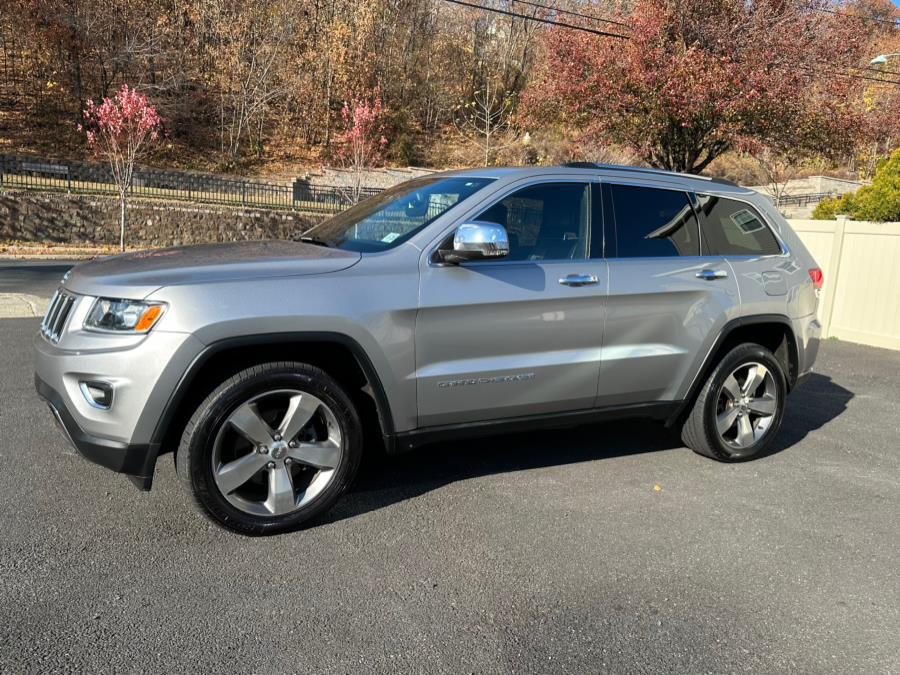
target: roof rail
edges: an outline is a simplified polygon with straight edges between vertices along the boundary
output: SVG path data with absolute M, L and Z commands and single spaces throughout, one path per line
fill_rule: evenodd
M 637 167 L 624 165 L 606 164 L 587 162 L 569 162 L 562 166 L 569 168 L 601 169 L 647 173 L 662 175 L 671 175 L 694 179 L 704 180 L 709 182 L 727 185 L 735 187 L 741 187 L 730 180 L 680 172 L 676 172 L 660 169 L 645 167 Z
M 601 165 L 596 163 L 590 162 L 575 161 L 571 162 L 568 162 L 561 165 L 567 168 L 573 168 L 590 169 L 601 168 Z

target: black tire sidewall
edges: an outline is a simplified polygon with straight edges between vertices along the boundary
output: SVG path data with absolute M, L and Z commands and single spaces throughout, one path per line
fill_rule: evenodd
M 704 433 L 712 449 L 720 460 L 731 462 L 747 461 L 758 457 L 765 452 L 777 435 L 784 415 L 787 392 L 786 378 L 782 364 L 777 359 L 768 349 L 756 344 L 743 344 L 730 351 L 716 368 L 709 380 L 704 399 L 703 421 Z M 741 365 L 750 362 L 760 362 L 772 373 L 777 390 L 778 400 L 775 416 L 768 430 L 760 440 L 736 456 L 735 450 L 724 442 L 720 437 L 716 427 L 718 393 L 728 376 Z
M 202 407 L 188 442 L 188 474 L 191 488 L 196 499 L 214 519 L 232 529 L 250 534 L 275 533 L 293 529 L 327 509 L 346 490 L 356 473 L 362 455 L 361 425 L 355 409 L 347 396 L 333 380 L 317 369 L 298 365 L 264 368 L 253 374 L 241 373 L 212 395 Z M 279 389 L 296 389 L 317 396 L 334 411 L 344 445 L 341 460 L 335 475 L 323 491 L 301 509 L 281 516 L 265 517 L 248 514 L 233 506 L 220 492 L 213 477 L 212 454 L 216 436 L 230 414 L 239 406 L 255 396 Z

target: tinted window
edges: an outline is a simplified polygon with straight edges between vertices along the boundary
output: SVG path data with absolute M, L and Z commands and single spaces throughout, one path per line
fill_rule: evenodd
M 612 239 L 611 232 L 615 233 L 616 250 L 611 250 L 610 241 L 607 241 L 607 255 L 611 257 L 652 257 L 691 256 L 699 254 L 699 234 L 696 219 L 686 193 L 678 191 L 643 187 L 609 184 L 604 186 L 604 200 L 609 197 L 613 213 L 612 227 L 607 227 L 608 239 Z
M 724 198 L 705 195 L 698 195 L 699 208 L 703 238 L 703 254 L 708 255 L 771 255 L 780 253 L 781 249 L 775 237 L 756 210 L 744 203 Z
M 498 223 L 506 227 L 510 242 L 510 255 L 504 260 L 552 260 L 585 258 L 589 245 L 589 185 L 584 183 L 572 183 L 554 182 L 527 187 L 510 194 L 478 215 L 475 220 Z
M 304 235 L 321 240 L 331 246 L 353 251 L 368 252 L 381 251 L 398 245 L 407 240 L 449 209 L 490 183 L 493 179 L 452 176 L 448 177 L 430 177 L 408 181 L 388 189 L 356 205 L 307 231 Z

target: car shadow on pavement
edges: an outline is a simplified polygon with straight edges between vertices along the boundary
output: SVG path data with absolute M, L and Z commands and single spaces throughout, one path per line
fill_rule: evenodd
M 388 456 L 376 453 L 365 461 L 351 490 L 327 513 L 309 523 L 312 527 L 349 518 L 418 496 L 451 483 L 488 475 L 593 461 L 683 447 L 676 431 L 647 420 L 625 420 L 574 428 L 485 437 L 461 442 L 436 443 L 407 454 Z M 764 456 L 771 456 L 789 449 L 845 411 L 854 394 L 823 375 L 813 374 L 789 397 L 785 418 L 777 438 Z
M 834 382 L 830 377 L 814 372 L 790 394 L 788 398 L 785 417 L 778 435 L 764 456 L 774 455 L 797 444 L 809 435 L 840 415 L 847 409 L 849 402 L 856 396 L 853 392 Z

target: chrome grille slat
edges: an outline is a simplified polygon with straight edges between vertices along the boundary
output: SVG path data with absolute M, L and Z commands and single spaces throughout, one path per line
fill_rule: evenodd
M 70 296 L 67 296 L 61 309 L 57 319 L 56 332 L 57 341 L 61 335 L 62 331 L 74 303 L 74 297 Z
M 59 291 L 56 291 L 53 296 L 41 325 L 42 332 L 47 330 L 58 307 L 60 296 Z
M 59 289 L 55 294 L 51 302 L 41 326 L 41 332 L 45 338 L 54 343 L 58 342 L 61 336 L 64 327 L 75 302 L 75 296 L 69 294 Z

